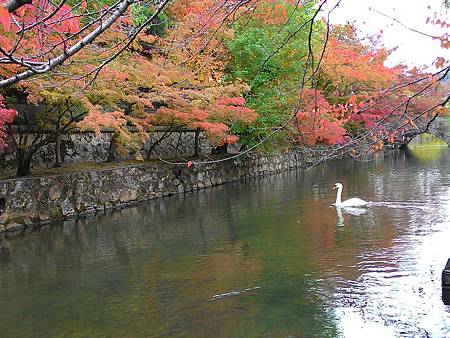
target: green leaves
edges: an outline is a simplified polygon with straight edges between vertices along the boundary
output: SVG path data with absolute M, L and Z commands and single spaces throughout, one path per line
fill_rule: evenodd
M 299 8 L 285 1 L 279 1 L 273 4 L 268 4 L 251 18 L 245 17 L 233 25 L 234 33 L 234 38 L 226 42 L 227 47 L 231 55 L 227 69 L 228 79 L 241 79 L 251 85 L 251 91 L 247 99 L 247 105 L 256 110 L 260 116 L 255 124 L 246 128 L 234 127 L 234 131 L 241 135 L 241 141 L 248 145 L 252 145 L 271 132 L 274 127 L 278 127 L 290 118 L 290 114 L 297 100 L 298 95 L 299 83 L 305 71 L 307 57 L 309 50 L 308 44 L 309 32 L 308 22 L 313 15 L 312 4 Z M 320 44 L 323 28 L 323 23 L 315 23 L 316 27 L 313 35 L 314 45 Z
M 131 6 L 131 13 L 133 20 L 133 25 L 140 26 L 152 16 L 154 12 L 153 8 L 147 4 L 136 3 Z M 164 37 L 167 29 L 169 25 L 169 19 L 167 15 L 162 13 L 157 16 L 155 21 L 147 29 L 147 33 L 155 36 Z

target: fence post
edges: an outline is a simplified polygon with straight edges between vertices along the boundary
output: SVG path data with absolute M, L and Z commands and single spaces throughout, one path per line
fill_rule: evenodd
M 57 135 L 59 136 L 56 136 L 55 145 L 55 160 L 54 167 L 60 167 L 62 166 L 61 153 L 61 135 Z
M 442 273 L 442 300 L 445 305 L 450 305 L 450 258 L 449 258 Z
M 199 149 L 199 143 L 200 130 L 197 128 L 195 131 L 195 137 L 194 152 L 194 156 L 197 157 L 198 157 L 200 152 Z

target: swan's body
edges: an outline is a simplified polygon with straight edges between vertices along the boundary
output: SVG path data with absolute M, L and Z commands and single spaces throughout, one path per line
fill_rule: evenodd
M 352 206 L 354 207 L 338 206 L 337 205 L 336 209 L 338 213 L 345 214 L 349 214 L 355 216 L 361 216 L 367 213 L 369 209 L 365 208 L 359 207 Z
M 342 195 L 343 185 L 340 183 L 336 183 L 333 189 L 338 189 L 337 192 L 336 201 L 333 205 L 337 206 L 338 207 L 360 207 L 365 206 L 369 203 L 359 198 L 351 198 L 347 200 L 343 201 L 341 199 Z
M 368 209 L 367 208 L 359 207 L 348 207 L 336 206 L 337 216 L 338 218 L 336 226 L 343 226 L 345 225 L 344 214 L 349 214 L 355 216 L 361 216 L 367 213 Z

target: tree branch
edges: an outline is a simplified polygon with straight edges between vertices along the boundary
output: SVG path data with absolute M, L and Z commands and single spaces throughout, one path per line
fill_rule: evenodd
M 4 88 L 34 75 L 46 73 L 52 70 L 56 67 L 63 64 L 68 59 L 77 53 L 87 45 L 91 43 L 100 35 L 105 31 L 123 14 L 124 14 L 133 2 L 132 0 L 123 0 L 112 14 L 106 20 L 102 21 L 98 27 L 88 34 L 82 39 L 71 47 L 65 50 L 58 56 L 50 60 L 41 66 L 33 67 L 28 70 L 24 71 L 13 76 L 0 81 L 0 88 Z

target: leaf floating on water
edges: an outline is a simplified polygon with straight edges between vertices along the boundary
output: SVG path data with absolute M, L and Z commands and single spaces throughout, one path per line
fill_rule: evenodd
M 262 287 L 257 286 L 255 287 L 247 288 L 241 291 L 232 291 L 224 293 L 213 295 L 210 300 L 211 301 L 218 300 L 227 297 L 233 296 L 237 296 L 244 293 L 259 289 Z

